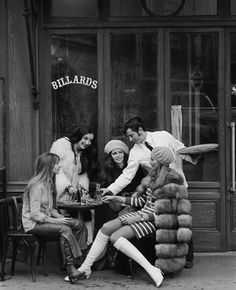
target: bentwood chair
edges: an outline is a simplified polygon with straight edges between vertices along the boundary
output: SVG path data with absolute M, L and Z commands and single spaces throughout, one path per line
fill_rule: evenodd
M 18 201 L 22 201 L 22 197 L 10 197 L 4 198 L 0 200 L 0 237 L 2 241 L 2 251 L 1 274 L 1 278 L 4 282 L 5 266 L 6 260 L 8 252 L 8 247 L 10 240 L 12 243 L 12 253 L 11 257 L 12 261 L 11 266 L 11 275 L 14 276 L 15 272 L 15 265 L 19 247 L 21 242 L 24 244 L 30 257 L 30 268 L 33 282 L 37 282 L 36 281 L 34 270 L 35 261 L 34 260 L 34 254 L 37 244 L 38 246 L 38 241 L 36 236 L 32 234 L 26 233 L 24 231 L 21 224 L 21 215 L 18 210 Z

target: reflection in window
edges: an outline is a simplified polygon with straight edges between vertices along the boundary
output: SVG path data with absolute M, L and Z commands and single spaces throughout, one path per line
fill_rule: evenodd
M 143 34 L 139 34 L 111 35 L 111 58 L 112 80 L 111 84 L 112 100 L 112 137 L 122 135 L 122 127 L 125 121 L 134 116 L 141 116 L 149 130 L 155 129 L 157 122 L 156 102 L 157 88 L 157 34 L 145 33 Z
M 171 34 L 171 87 L 172 105 L 181 106 L 182 120 L 182 141 L 187 146 L 209 143 L 218 143 L 218 103 L 217 98 L 218 76 L 218 38 L 217 34 L 191 33 L 187 34 Z M 215 181 L 218 177 L 217 165 L 218 159 L 216 158 L 217 152 L 205 154 L 200 160 L 197 166 L 187 165 L 186 173 L 189 180 L 203 181 Z
M 55 110 L 54 115 L 56 137 L 67 135 L 76 126 L 82 123 L 92 126 L 94 130 L 97 130 L 97 66 L 95 65 L 97 62 L 97 39 L 96 35 L 88 34 L 82 34 L 80 35 L 58 35 L 52 36 L 51 45 L 52 84 L 52 94 L 54 102 L 54 106 Z

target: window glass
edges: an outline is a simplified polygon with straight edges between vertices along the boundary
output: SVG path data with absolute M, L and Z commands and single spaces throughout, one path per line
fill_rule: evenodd
M 111 62 L 112 76 L 111 80 L 112 104 L 112 136 L 119 136 L 123 134 L 122 129 L 124 122 L 131 118 L 131 117 L 138 116 L 142 117 L 148 130 L 156 129 L 157 121 L 157 102 L 156 104 L 157 96 L 157 33 L 149 33 L 137 34 L 133 34 L 111 35 Z
M 209 143 L 218 143 L 218 86 L 218 35 L 215 33 L 173 33 L 171 37 L 171 95 L 172 101 L 171 105 L 172 119 L 172 130 L 178 133 L 179 138 L 186 146 L 190 146 Z M 193 165 L 189 163 L 184 164 L 184 170 L 188 181 L 215 181 L 219 180 L 219 167 L 218 152 L 212 152 L 202 155 L 197 165 Z
M 98 117 L 97 100 L 97 36 L 94 34 L 76 34 L 74 35 L 53 35 L 51 41 L 51 55 L 52 77 L 51 83 L 52 87 L 52 93 L 54 105 L 54 120 L 56 137 L 64 136 L 73 131 L 75 127 L 82 123 L 92 127 L 95 132 L 97 131 L 97 121 Z
M 47 17 L 97 17 L 98 14 L 97 9 L 97 0 L 44 0 L 43 3 L 44 11 L 44 15 Z
M 231 15 L 236 15 L 236 1 L 235 0 L 231 0 Z
M 141 1 L 131 0 L 110 0 L 110 12 L 111 16 L 149 16 L 148 12 L 145 12 L 142 6 Z M 184 5 L 178 15 L 217 15 L 217 0 L 186 0 Z M 180 6 L 183 0 L 146 0 L 145 3 L 147 9 L 154 13 L 158 15 L 163 16 L 171 14 L 177 10 Z

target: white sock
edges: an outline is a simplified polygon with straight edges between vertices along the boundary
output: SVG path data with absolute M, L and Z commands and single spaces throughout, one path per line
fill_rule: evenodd
M 120 251 L 126 255 L 131 258 L 144 268 L 154 281 L 155 282 L 157 287 L 159 287 L 163 281 L 163 277 L 161 272 L 159 268 L 153 266 L 143 255 L 133 244 L 123 237 L 121 237 L 115 242 L 114 246 Z
M 86 258 L 83 263 L 78 270 L 80 271 L 84 271 L 88 272 L 92 271 L 90 269 L 93 264 L 97 259 L 104 251 L 104 250 L 106 247 L 110 238 L 111 237 L 104 234 L 103 234 L 101 230 L 99 230 L 95 239 L 92 245 Z

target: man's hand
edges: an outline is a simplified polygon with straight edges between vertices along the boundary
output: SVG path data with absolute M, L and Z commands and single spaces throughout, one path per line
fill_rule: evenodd
M 108 188 L 101 188 L 98 190 L 102 192 L 102 196 L 110 195 L 114 195 L 113 194 Z

